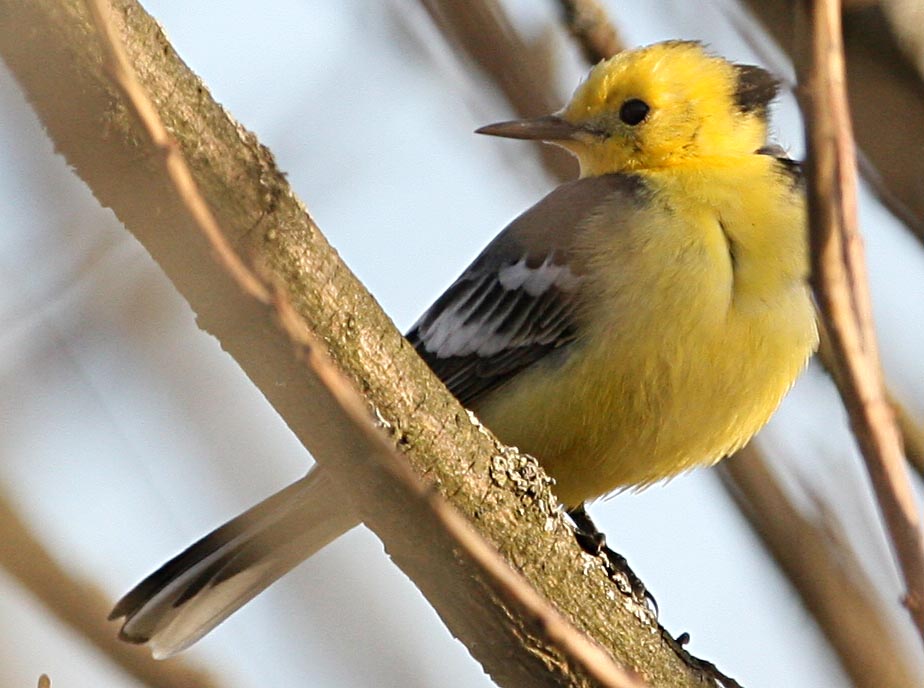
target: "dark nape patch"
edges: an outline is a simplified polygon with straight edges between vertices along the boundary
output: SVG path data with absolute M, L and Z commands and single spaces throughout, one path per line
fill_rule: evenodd
M 757 150 L 756 153 L 762 155 L 766 155 L 775 159 L 780 173 L 787 177 L 794 187 L 802 184 L 804 177 L 803 171 L 801 163 L 786 156 L 784 149 L 776 145 L 767 145 Z
M 778 79 L 765 69 L 752 65 L 734 65 L 737 72 L 737 81 L 734 96 L 739 110 L 744 113 L 754 112 L 761 115 L 765 114 L 770 103 L 777 95 L 780 83 Z

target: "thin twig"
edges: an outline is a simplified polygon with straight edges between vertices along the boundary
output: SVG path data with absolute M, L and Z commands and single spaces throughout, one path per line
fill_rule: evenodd
M 383 432 L 374 425 L 366 404 L 345 376 L 333 363 L 302 317 L 298 314 L 283 291 L 266 282 L 234 252 L 198 189 L 179 149 L 172 141 L 152 104 L 131 69 L 113 29 L 106 0 L 86 0 L 105 51 L 111 63 L 111 73 L 131 110 L 136 114 L 154 144 L 167 152 L 165 166 L 177 193 L 196 224 L 208 240 L 217 259 L 242 290 L 261 303 L 271 306 L 275 320 L 287 335 L 313 373 L 336 402 L 351 435 L 363 437 L 363 455 L 373 460 L 421 505 L 427 507 L 434 522 L 439 523 L 458 555 L 467 557 L 478 570 L 479 581 L 490 583 L 492 592 L 508 609 L 513 608 L 526 617 L 533 633 L 539 633 L 573 665 L 579 667 L 599 685 L 614 688 L 646 688 L 637 674 L 621 667 L 600 647 L 579 631 L 532 588 L 522 575 L 514 571 L 478 533 L 434 491 L 418 480 Z
M 0 494 L 0 565 L 51 612 L 58 619 L 76 632 L 141 684 L 156 688 L 181 688 L 188 685 L 207 688 L 216 684 L 206 672 L 191 667 L 184 660 L 175 658 L 165 662 L 154 662 L 145 650 L 116 640 L 111 623 L 104 621 L 111 601 L 93 586 L 76 578 L 58 563 L 22 519 L 13 504 Z
M 179 149 L 161 121 L 153 104 L 134 77 L 130 65 L 113 24 L 108 18 L 110 8 L 106 0 L 86 0 L 86 4 L 100 37 L 106 68 L 114 85 L 121 91 L 126 101 L 132 104 L 136 115 L 149 135 L 154 146 L 163 153 L 167 173 L 178 194 L 182 197 L 190 214 L 201 229 L 216 252 L 216 258 L 246 292 L 264 304 L 268 304 L 271 298 L 270 291 L 245 265 L 227 241 L 214 215 L 197 188 L 191 173 Z
M 857 553 L 853 550 L 830 510 L 823 505 L 820 495 L 816 499 L 820 516 L 811 518 L 797 508 L 760 451 L 760 442 L 753 442 L 722 463 L 715 469 L 728 492 L 779 567 L 783 571 L 837 654 L 843 667 L 855 688 L 876 688 L 883 686 L 910 688 L 920 684 L 919 665 L 910 661 L 904 646 L 896 635 L 893 618 L 885 613 Z
M 479 67 L 491 81 L 498 84 L 520 117 L 533 117 L 551 113 L 562 105 L 557 95 L 542 87 L 546 75 L 538 74 L 533 52 L 517 33 L 503 9 L 495 0 L 469 0 L 462 2 L 443 0 L 420 0 L 421 4 L 447 40 Z M 577 165 L 573 158 L 562 149 L 536 143 L 544 168 L 556 178 L 573 179 L 577 173 Z
M 883 384 L 872 319 L 862 242 L 856 224 L 856 159 L 847 103 L 839 1 L 817 0 L 809 4 L 809 61 L 797 60 L 800 87 L 797 92 L 805 115 L 808 149 L 808 196 L 811 231 L 812 279 L 821 314 L 831 337 L 833 357 L 840 371 L 835 377 L 848 411 L 855 436 L 858 440 L 906 587 L 904 602 L 924 643 L 924 549 L 917 510 L 909 481 L 898 429 Z
M 582 49 L 586 59 L 591 65 L 610 57 L 625 49 L 613 22 L 609 19 L 606 10 L 598 0 L 559 0 L 565 24 Z

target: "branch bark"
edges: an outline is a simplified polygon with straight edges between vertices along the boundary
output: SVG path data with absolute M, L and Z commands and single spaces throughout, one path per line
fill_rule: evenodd
M 466 602 L 473 612 L 448 621 L 466 637 L 479 636 L 471 626 L 492 617 L 506 635 L 504 646 L 527 646 L 553 655 L 563 674 L 612 688 L 645 688 L 640 680 L 614 663 L 607 653 L 579 632 L 545 601 L 439 496 L 413 474 L 381 428 L 377 427 L 363 400 L 341 372 L 336 369 L 286 296 L 250 269 L 231 248 L 194 181 L 188 166 L 167 132 L 146 93 L 135 78 L 115 31 L 106 0 L 86 0 L 103 50 L 105 66 L 129 108 L 141 122 L 152 144 L 165 153 L 164 169 L 189 216 L 207 240 L 217 260 L 245 295 L 270 308 L 274 319 L 302 359 L 338 426 L 334 435 L 342 444 L 333 474 L 345 492 L 351 487 L 360 492 L 359 507 L 366 523 L 387 542 L 393 543 L 392 556 L 400 562 L 419 555 L 414 543 L 427 542 L 427 566 L 453 564 L 455 595 Z M 424 577 L 424 586 L 437 580 Z
M 601 566 L 578 550 L 535 463 L 502 447 L 470 418 L 423 364 L 326 242 L 275 166 L 271 154 L 209 97 L 206 87 L 183 65 L 151 18 L 132 0 L 119 0 L 113 20 L 141 84 L 182 153 L 226 237 L 239 254 L 250 256 L 291 298 L 291 305 L 389 430 L 415 474 L 436 485 L 521 574 L 579 628 L 604 645 L 621 665 L 638 670 L 652 686 L 711 686 L 712 678 L 686 665 L 683 652 L 645 613 L 612 586 Z M 343 455 L 345 430 L 329 392 L 293 358 L 291 341 L 268 321 L 265 306 L 246 296 L 213 259 L 210 244 L 199 234 L 162 169 L 162 150 L 150 145 L 133 116 L 108 83 L 88 18 L 79 0 L 0 0 L 0 53 L 15 74 L 56 145 L 104 205 L 108 205 L 147 248 L 194 308 L 200 326 L 219 339 L 319 461 L 335 467 Z M 473 597 L 454 588 L 452 549 L 432 552 L 421 541 L 414 510 L 395 507 L 379 531 L 398 564 L 418 583 L 455 633 L 465 640 L 496 680 L 505 685 L 595 685 L 588 675 L 571 671 L 556 649 L 540 643 L 509 644 L 511 623 L 485 613 L 486 604 L 472 605 Z M 357 505 L 365 505 L 379 497 L 353 485 Z

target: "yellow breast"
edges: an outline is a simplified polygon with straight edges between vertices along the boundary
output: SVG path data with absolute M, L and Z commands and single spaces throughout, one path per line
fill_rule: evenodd
M 806 287 L 807 257 L 803 198 L 771 157 L 751 155 L 641 172 L 651 193 L 643 209 L 612 206 L 589 221 L 581 234 L 588 258 L 588 282 L 594 291 L 582 319 L 583 337 L 569 350 L 519 375 L 503 393 L 487 399 L 477 410 L 484 421 L 504 441 L 535 455 L 557 482 L 556 493 L 569 507 L 619 488 L 647 485 L 698 465 L 712 463 L 739 448 L 765 424 L 806 363 L 817 342 L 813 307 Z

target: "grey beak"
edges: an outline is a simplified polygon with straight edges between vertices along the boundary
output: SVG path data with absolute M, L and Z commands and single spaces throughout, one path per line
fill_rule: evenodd
M 583 131 L 581 128 L 568 122 L 557 115 L 548 115 L 537 118 L 508 121 L 487 125 L 477 129 L 476 133 L 509 138 L 531 140 L 556 141 L 575 139 L 578 133 Z

